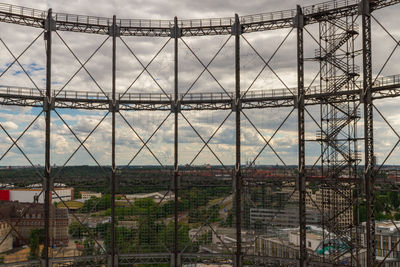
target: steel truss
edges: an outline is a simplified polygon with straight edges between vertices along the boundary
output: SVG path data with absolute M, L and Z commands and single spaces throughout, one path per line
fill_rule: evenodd
M 52 103 L 55 108 L 67 108 L 89 110 L 109 110 L 110 104 L 109 100 L 99 92 L 71 91 L 67 91 L 63 90 L 62 92 L 56 91 L 52 91 Z M 297 88 L 291 88 L 288 90 L 285 88 L 268 91 L 252 91 L 248 93 L 241 98 L 242 109 L 285 107 L 294 107 L 297 100 L 297 93 L 294 95 L 289 92 L 296 92 Z M 228 94 L 211 92 L 206 92 L 202 93 L 189 93 L 185 95 L 179 94 L 179 103 L 182 110 L 231 110 L 234 106 L 231 98 L 234 94 L 228 91 Z M 145 93 L 125 94 L 123 97 L 121 93 L 117 97 L 117 104 L 120 110 L 148 110 L 171 111 L 173 104 L 169 99 L 173 96 L 155 93 Z M 5 105 L 43 107 L 44 100 L 39 91 L 34 88 L 22 88 L 11 86 L 0 86 L 0 104 Z M 317 105 L 323 103 L 360 102 L 361 89 L 344 88 L 339 91 L 330 93 L 322 92 L 319 86 L 311 88 L 304 96 L 305 100 L 305 105 Z M 379 99 L 391 97 L 398 97 L 400 94 L 400 75 L 384 77 L 375 82 L 376 86 L 372 87 L 372 99 Z
M 322 162 L 321 175 L 330 177 L 334 180 L 344 176 L 351 177 L 358 182 L 358 165 L 361 160 L 357 152 L 357 122 L 360 117 L 357 103 L 348 101 L 338 102 L 328 100 L 326 103 L 321 104 L 321 117 L 320 121 L 321 129 L 317 133 L 317 141 L 321 142 Z M 320 84 L 329 92 L 335 92 L 340 91 L 342 87 L 354 88 L 359 74 L 359 68 L 354 63 L 356 55 L 354 48 L 354 42 L 358 34 L 358 25 L 354 23 L 355 17 L 347 17 L 320 22 L 320 47 L 316 52 L 316 58 L 320 63 Z M 339 189 L 340 195 L 337 191 L 337 185 L 341 183 L 330 181 L 320 186 L 324 196 L 321 207 L 323 219 L 322 227 L 330 232 L 323 238 L 331 239 L 333 234 L 340 237 L 343 242 L 349 243 L 350 253 L 355 254 L 351 262 L 359 262 L 358 255 L 359 238 L 358 223 L 350 224 L 345 219 L 353 217 L 354 198 L 352 193 L 360 190 L 359 183 L 349 183 L 344 187 Z M 330 261 L 339 261 L 339 256 L 332 253 Z M 353 239 L 348 242 L 348 235 Z M 323 243 L 324 248 L 330 245 Z M 346 199 L 347 204 L 342 203 Z
M 225 263 L 240 267 L 250 263 L 256 266 L 336 266 L 343 255 L 333 254 L 321 260 L 307 250 L 307 225 L 306 214 L 307 184 L 317 182 L 328 197 L 319 208 L 322 215 L 322 226 L 349 245 L 348 251 L 352 254 L 349 266 L 375 266 L 377 262 L 375 238 L 375 184 L 385 185 L 391 182 L 376 176 L 393 149 L 379 168 L 375 166 L 373 130 L 373 114 L 374 108 L 400 140 L 400 136 L 372 102 L 377 99 L 400 96 L 400 75 L 381 77 L 381 70 L 374 81 L 372 76 L 371 23 L 372 17 L 399 46 L 399 42 L 372 15 L 372 11 L 400 3 L 393 0 L 336 0 L 328 2 L 290 10 L 228 18 L 189 20 L 146 20 L 107 18 L 58 13 L 4 4 L 0 4 L 0 22 L 9 23 L 45 29 L 19 56 L 13 54 L 2 40 L 1 41 L 15 60 L 0 77 L 15 63 L 19 65 L 33 84 L 35 88 L 23 88 L 12 86 L 0 86 L 0 105 L 29 106 L 43 109 L 17 139 L 13 139 L 4 127 L 0 126 L 12 143 L 2 158 L 15 146 L 31 164 L 35 167 L 17 143 L 41 114 L 45 113 L 45 163 L 44 174 L 36 168 L 39 178 L 43 179 L 45 240 L 42 261 L 43 266 L 115 266 L 139 264 L 169 264 L 173 266 L 203 262 Z M 49 255 L 51 223 L 52 219 L 50 196 L 57 193 L 54 189 L 54 181 L 60 178 L 60 170 L 54 174 L 51 169 L 51 113 L 59 118 L 79 143 L 78 147 L 66 161 L 63 169 L 79 149 L 83 148 L 102 170 L 109 185 L 109 192 L 111 196 L 111 225 L 110 248 L 108 252 L 97 241 L 92 230 L 86 229 L 89 235 L 102 249 L 97 256 L 61 257 L 53 258 Z M 115 205 L 119 171 L 116 165 L 116 116 L 122 118 L 140 141 L 142 146 L 129 162 L 127 168 L 143 150 L 147 150 L 163 169 L 163 178 L 171 182 L 169 189 L 174 192 L 173 246 L 160 253 L 119 254 L 116 245 L 116 224 Z M 186 244 L 182 249 L 179 243 L 179 211 L 178 202 L 183 182 L 201 181 L 206 179 L 192 167 L 193 162 L 206 147 L 221 164 L 222 170 L 211 172 L 210 177 L 227 177 L 231 179 L 236 237 L 234 249 L 227 249 L 225 254 L 190 253 Z M 252 255 L 245 246 L 241 231 L 246 227 L 245 217 L 250 186 L 276 183 L 295 187 L 289 198 L 297 192 L 300 239 L 299 252 L 296 259 Z M 266 91 L 250 91 L 251 87 L 258 78 L 259 74 L 247 90 L 241 89 L 240 78 L 241 41 L 245 42 L 265 64 L 260 73 L 266 68 L 273 70 L 269 64 L 275 53 L 266 61 L 245 37 L 247 33 L 277 29 L 296 28 L 297 52 L 297 88 L 288 88 L 281 78 L 273 72 L 286 88 Z M 253 164 L 267 146 L 286 165 L 273 148 L 271 141 L 291 115 L 296 113 L 298 121 L 298 171 L 284 176 L 265 176 L 252 169 Z M 186 37 L 206 35 L 230 35 L 234 39 L 235 57 L 235 92 L 226 91 L 208 68 L 231 37 L 222 46 L 207 65 L 203 62 L 185 41 Z M 60 90 L 52 90 L 51 78 L 52 46 L 54 36 L 58 37 L 81 66 Z M 46 90 L 38 88 L 18 59 L 43 33 L 46 41 Z M 112 42 L 112 92 L 105 92 L 84 66 L 109 38 Z M 174 43 L 174 94 L 167 94 L 147 68 L 171 39 Z M 233 112 L 235 116 L 235 164 L 233 170 L 228 168 L 208 144 Z M 99 164 L 85 143 L 109 114 L 112 120 L 111 143 L 111 170 L 107 170 Z M 304 40 L 308 34 L 307 25 L 319 23 L 320 34 L 315 59 L 320 65 L 320 86 L 304 85 Z M 123 93 L 116 93 L 117 40 L 121 41 L 140 64 L 143 70 Z M 148 143 L 170 116 L 174 118 L 173 168 L 167 171 Z M 84 139 L 79 138 L 60 113 L 59 109 L 101 110 L 105 112 L 102 118 Z M 108 35 L 86 62 L 81 61 L 60 34 L 63 31 Z M 245 112 L 250 109 L 261 109 L 287 107 L 291 110 L 271 137 L 265 137 Z M 180 170 L 178 150 L 179 141 L 178 124 L 180 118 L 187 123 L 204 144 L 187 168 Z M 178 43 L 184 44 L 204 69 L 185 93 L 179 92 Z M 194 110 L 227 110 L 231 111 L 209 138 L 204 138 L 184 113 Z M 165 111 L 166 115 L 164 119 L 147 139 L 141 137 L 120 111 Z M 166 42 L 147 65 L 140 61 L 132 48 L 123 40 L 127 36 L 157 36 L 166 37 Z M 241 120 L 248 121 L 265 143 L 249 167 L 244 168 L 241 159 Z M 340 225 L 341 215 L 358 204 L 364 194 L 367 207 L 366 235 L 365 246 L 360 241 L 359 223 L 349 226 Z M 311 168 L 306 165 L 305 118 L 308 114 L 320 129 L 315 140 L 321 144 L 321 155 Z M 99 92 L 69 91 L 64 89 L 80 70 L 85 70 L 98 88 Z M 190 93 L 193 86 L 204 72 L 208 72 L 217 84 L 219 93 Z M 130 93 L 130 88 L 145 71 L 150 76 L 160 93 Z M 354 41 L 359 33 L 363 39 L 362 58 L 363 64 L 361 74 L 354 62 L 355 52 Z M 364 189 L 357 171 L 360 160 L 356 143 L 364 139 Z M 357 137 L 356 125 L 360 117 L 358 110 L 362 105 L 364 109 L 364 138 Z M 321 117 L 319 121 L 313 118 L 307 108 L 316 105 L 321 106 Z M 346 198 L 350 203 L 345 207 L 338 203 L 338 196 Z M 359 254 L 363 249 L 367 251 L 366 264 L 359 259 Z M 12 266 L 29 266 L 39 262 L 22 262 Z M 320 159 L 322 174 L 313 168 Z M 362 23 L 360 31 L 355 23 L 357 17 L 361 17 Z M 77 222 L 83 227 L 85 220 L 73 215 Z M 212 228 L 209 215 L 203 225 Z M 156 208 L 162 204 L 165 194 Z M 362 82 L 357 81 L 362 75 Z M 286 37 L 277 49 L 285 42 Z

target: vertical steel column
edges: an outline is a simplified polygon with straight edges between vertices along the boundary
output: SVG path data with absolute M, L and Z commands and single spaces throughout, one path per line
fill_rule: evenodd
M 111 31 L 112 39 L 112 101 L 111 105 L 112 119 L 112 161 L 111 184 L 111 267 L 117 266 L 115 259 L 116 252 L 115 249 L 115 202 L 116 174 L 115 151 L 115 116 L 117 104 L 116 99 L 116 42 L 117 32 L 116 17 L 114 14 L 113 18 L 113 22 Z
M 44 228 L 45 233 L 44 248 L 43 247 L 44 253 L 44 266 L 49 267 L 49 258 L 50 236 L 50 212 L 51 180 L 51 176 L 50 147 L 51 113 L 51 105 L 52 101 L 51 96 L 51 72 L 52 40 L 52 34 L 51 34 L 53 25 L 52 20 L 52 9 L 49 9 L 45 23 L 46 56 L 46 93 L 44 105 L 45 115 L 45 170 L 44 193 Z
M 298 96 L 297 105 L 298 111 L 298 178 L 299 200 L 300 247 L 300 260 L 299 258 L 300 267 L 306 266 L 307 259 L 306 238 L 306 205 L 305 200 L 306 196 L 305 185 L 305 137 L 304 106 L 304 61 L 303 38 L 304 17 L 303 16 L 301 7 L 297 5 L 297 14 L 295 18 L 295 26 L 297 29 L 297 65 L 298 87 Z
M 324 198 L 322 198 L 322 212 L 321 216 L 322 220 L 321 219 L 322 227 L 322 239 L 325 240 L 326 238 L 326 223 L 329 219 L 329 215 L 328 218 L 325 218 L 326 202 Z M 320 93 L 322 93 L 322 89 L 326 85 L 324 77 L 326 77 L 325 68 L 323 63 L 321 59 L 319 62 L 320 76 L 319 87 L 320 85 Z M 319 52 L 321 56 L 324 50 L 323 44 L 323 37 L 325 25 L 324 22 L 319 22 Z M 322 141 L 320 146 L 321 156 L 321 177 L 324 177 L 325 173 L 324 169 L 325 163 L 325 155 L 324 144 Z M 321 138 L 322 136 L 322 132 L 324 124 L 324 104 L 320 104 L 320 112 Z M 321 248 L 325 251 L 326 246 L 324 241 Z M 322 184 L 320 189 L 323 193 L 325 190 Z M 322 257 L 324 263 L 325 260 L 325 255 L 323 252 Z M 326 47 L 326 42 L 325 45 Z
M 363 52 L 363 81 L 362 100 L 364 104 L 364 151 L 365 155 L 364 174 L 366 201 L 366 211 L 367 219 L 366 223 L 367 255 L 367 266 L 376 266 L 376 260 L 375 229 L 375 198 L 374 187 L 375 179 L 373 171 L 375 163 L 373 141 L 373 116 L 372 93 L 372 65 L 371 34 L 371 28 L 370 5 L 369 0 L 362 0 L 360 3 L 360 9 L 362 17 L 362 30 Z
M 242 223 L 241 200 L 242 186 L 241 163 L 241 139 L 240 141 L 241 133 L 240 128 L 241 126 L 240 121 L 241 117 L 240 90 L 240 43 L 241 27 L 238 14 L 235 14 L 235 23 L 233 27 L 233 33 L 235 36 L 235 89 L 234 110 L 236 114 L 236 152 L 235 175 L 235 185 L 236 193 L 235 191 L 236 220 L 236 257 L 235 259 L 236 267 L 242 267 L 242 253 L 241 249 L 242 245 L 241 231 Z
M 177 17 L 174 17 L 174 28 L 173 32 L 174 44 L 174 104 L 173 102 L 174 108 L 173 107 L 174 113 L 174 179 L 173 183 L 174 191 L 174 244 L 174 266 L 177 267 L 180 265 L 179 260 L 179 247 L 178 232 L 179 228 L 178 221 L 178 180 L 179 176 L 178 169 L 178 114 L 179 110 L 178 82 L 178 43 L 180 35 L 180 30 L 179 32 Z

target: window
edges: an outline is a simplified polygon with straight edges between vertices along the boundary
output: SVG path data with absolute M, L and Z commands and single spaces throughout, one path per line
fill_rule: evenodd
M 308 241 L 308 247 L 311 247 L 311 243 L 312 242 Z

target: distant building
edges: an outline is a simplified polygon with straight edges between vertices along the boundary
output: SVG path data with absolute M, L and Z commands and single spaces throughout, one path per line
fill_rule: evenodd
M 236 247 L 236 228 L 230 228 L 214 227 L 213 230 L 210 229 L 212 233 L 212 240 L 210 244 L 200 244 L 199 252 L 203 252 L 215 254 L 223 253 L 228 251 L 231 253 L 235 251 Z M 256 236 L 254 231 L 250 230 L 241 230 L 242 246 L 242 251 L 251 254 L 254 250 L 254 244 Z M 188 233 L 193 236 L 195 232 L 191 231 L 193 232 Z
M 0 253 L 2 253 L 11 250 L 13 247 L 13 238 L 11 232 L 11 225 L 5 220 L 1 219 L 0 222 Z
M 44 192 L 40 184 L 38 187 L 35 185 L 28 186 L 25 188 L 9 188 L 0 190 L 0 200 L 10 201 L 27 202 L 31 203 L 35 202 L 40 203 L 44 203 Z M 69 201 L 73 200 L 74 189 L 69 187 L 54 187 L 51 193 L 50 201 L 53 203 L 64 201 Z
M 329 238 L 322 236 L 322 230 L 317 227 L 312 228 L 308 227 L 306 234 L 306 245 L 309 261 L 313 263 L 312 266 L 319 266 L 319 262 L 321 262 L 325 259 L 329 261 L 330 258 L 340 266 L 343 265 L 351 265 L 352 260 L 352 256 L 348 246 L 342 240 L 337 238 L 333 235 Z M 279 265 L 282 266 L 293 266 L 299 257 L 300 241 L 300 237 L 299 228 L 294 229 L 287 229 L 274 236 L 259 236 L 255 241 L 255 254 L 261 256 L 284 259 L 286 263 Z M 365 249 L 361 249 L 358 258 L 362 267 L 366 259 Z
M 380 221 L 375 224 L 376 250 L 377 262 L 382 261 L 386 256 L 385 262 L 389 264 L 383 266 L 400 267 L 400 243 L 399 244 L 396 242 L 400 242 L 400 235 L 398 229 L 400 229 L 400 221 L 394 221 L 394 225 L 391 221 Z M 361 239 L 366 247 L 366 226 L 365 221 L 362 225 L 363 229 Z
M 299 214 L 298 210 L 299 190 L 294 190 L 295 184 L 293 183 L 291 187 L 275 188 L 267 186 L 259 187 L 259 191 L 255 191 L 253 195 L 258 197 L 252 200 L 251 205 L 245 206 L 245 220 L 251 228 L 258 229 L 267 227 L 271 225 L 284 228 L 297 227 L 299 223 Z M 305 199 L 306 209 L 306 220 L 308 225 L 321 225 L 322 221 L 328 221 L 337 229 L 341 231 L 346 231 L 353 226 L 353 214 L 352 201 L 353 197 L 351 185 L 341 184 L 346 188 L 341 188 L 340 194 L 335 190 L 331 188 L 306 188 L 307 194 Z
M 348 188 L 341 188 L 340 193 L 333 189 L 329 188 L 318 188 L 318 190 L 307 189 L 306 206 L 306 210 L 313 210 L 313 212 L 318 213 L 322 215 L 322 210 L 326 221 L 329 217 L 332 225 L 341 230 L 347 229 L 353 225 L 353 210 L 352 205 L 353 191 L 349 183 Z M 286 191 L 286 193 L 291 194 L 291 200 L 299 200 L 298 190 L 294 191 L 290 189 L 285 189 L 281 191 Z M 307 224 L 314 224 L 314 221 L 307 222 Z M 346 183 L 341 185 L 345 187 Z
M 22 203 L 15 201 L 0 201 L 0 213 L 4 222 L 13 226 L 13 230 L 12 234 L 14 238 L 14 243 L 21 245 L 26 245 L 26 240 L 29 240 L 29 235 L 32 229 L 44 229 L 44 204 L 38 203 Z M 59 246 L 68 244 L 69 237 L 68 236 L 68 225 L 69 221 L 67 209 L 57 209 L 54 205 L 50 205 L 50 242 L 51 246 L 55 245 Z
M 331 221 L 331 224 L 334 225 L 338 229 L 342 231 L 347 229 L 353 225 L 353 191 L 350 184 L 342 184 L 340 190 L 340 194 L 337 189 L 327 188 L 323 188 L 317 191 L 311 195 L 315 208 L 315 203 L 320 210 L 324 210 L 326 214 Z
M 14 188 L 14 185 L 12 184 L 8 184 L 0 183 L 0 188 L 5 189 Z
M 165 191 L 161 192 L 154 192 L 146 193 L 130 194 L 126 194 L 116 195 L 121 198 L 119 201 L 134 201 L 140 199 L 150 198 L 154 200 L 156 202 L 164 202 L 172 200 L 174 200 L 175 194 L 171 191 Z
M 87 200 L 93 197 L 97 198 L 101 198 L 102 197 L 102 193 L 93 192 L 87 191 L 81 191 L 79 192 L 81 196 L 82 201 L 83 200 Z
M 263 227 L 274 226 L 286 228 L 295 227 L 299 226 L 299 215 L 298 208 L 294 207 L 287 208 L 250 208 L 250 223 L 253 228 L 259 228 L 259 226 Z M 306 220 L 308 224 L 312 224 L 316 225 L 321 224 L 322 217 L 321 213 L 314 209 L 306 209 Z

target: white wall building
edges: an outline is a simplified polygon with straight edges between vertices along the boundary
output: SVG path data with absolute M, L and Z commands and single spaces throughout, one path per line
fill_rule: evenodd
M 80 191 L 81 199 L 83 200 L 87 200 L 93 197 L 97 198 L 101 198 L 102 197 L 102 193 L 93 192 L 87 191 Z
M 123 195 L 122 200 L 128 199 L 129 200 L 135 200 L 139 199 L 152 198 L 155 202 L 161 201 L 163 202 L 173 200 L 175 196 L 175 194 L 171 191 L 165 192 L 167 191 L 163 192 L 155 192 L 145 193 L 131 194 L 127 194 Z
M 31 203 L 35 202 L 36 197 L 38 203 L 44 203 L 44 192 L 42 192 L 42 188 L 15 188 L 9 190 L 10 195 L 9 198 L 10 201 L 26 202 Z M 62 201 L 68 201 L 73 200 L 73 188 L 54 188 L 54 191 L 52 191 L 52 198 L 51 196 L 52 203 L 57 203 Z

